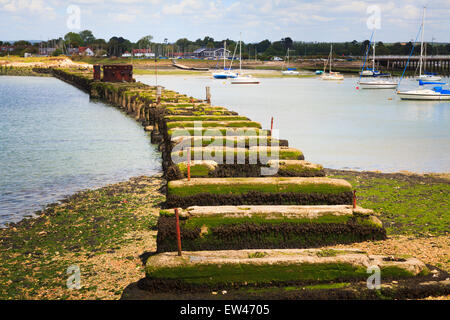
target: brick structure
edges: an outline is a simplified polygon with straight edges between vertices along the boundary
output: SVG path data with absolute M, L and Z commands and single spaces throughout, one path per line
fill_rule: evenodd
M 108 82 L 132 82 L 134 81 L 133 76 L 133 69 L 132 65 L 104 65 L 103 68 L 103 80 L 101 81 Z

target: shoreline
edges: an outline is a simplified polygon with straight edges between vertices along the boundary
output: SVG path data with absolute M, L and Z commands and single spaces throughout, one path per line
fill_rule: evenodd
M 25 219 L 0 230 L 0 257 L 3 263 L 0 271 L 3 275 L 0 281 L 0 299 L 119 299 L 127 286 L 145 276 L 143 262 L 146 256 L 156 251 L 156 223 L 161 205 L 165 200 L 164 191 L 167 182 L 160 175 L 142 176 L 96 189 L 80 191 L 64 199 L 59 203 L 50 204 L 40 211 L 37 217 Z M 428 228 L 417 225 L 421 232 L 403 223 L 403 212 L 396 208 L 392 211 L 397 214 L 379 208 L 383 203 L 390 204 L 389 200 L 383 199 L 381 204 L 375 198 L 381 192 L 395 197 L 399 191 L 411 192 L 419 185 L 426 190 L 406 200 L 401 206 L 418 213 L 422 212 L 421 203 L 430 200 L 436 200 L 432 193 L 436 188 L 441 190 L 439 203 L 446 203 L 450 194 L 450 180 L 429 176 L 367 172 L 326 169 L 327 176 L 345 178 L 358 190 L 358 202 L 369 208 L 376 208 L 380 211 L 380 218 L 387 227 L 388 237 L 386 241 L 355 243 L 344 247 L 363 247 L 373 253 L 414 254 L 427 263 L 435 265 L 443 270 L 450 271 L 450 250 L 448 246 L 448 230 L 437 222 L 433 208 L 428 208 Z M 69 291 L 65 286 L 67 277 L 66 270 L 69 265 L 80 265 L 83 289 Z M 392 183 L 386 184 L 386 179 Z M 411 223 L 415 221 L 409 217 Z
M 425 179 L 430 178 L 439 180 L 443 182 L 450 182 L 450 172 L 432 173 L 420 173 L 407 171 L 403 170 L 394 172 L 384 172 L 376 170 L 375 171 L 369 170 L 351 170 L 343 169 L 323 168 L 328 175 L 342 175 L 349 174 L 356 175 L 360 174 L 367 175 L 374 177 L 409 177 L 415 179 Z M 88 188 L 84 188 L 70 194 L 68 194 L 61 199 L 42 205 L 42 209 L 31 212 L 27 210 L 27 214 L 23 218 L 23 219 L 16 222 L 5 223 L 0 226 L 0 230 L 5 229 L 20 224 L 23 220 L 35 218 L 49 207 L 57 206 L 65 202 L 72 197 L 85 192 L 94 191 L 107 187 L 113 186 L 117 184 L 124 183 L 130 180 L 139 178 L 140 177 L 157 177 L 161 175 L 162 171 L 151 176 L 143 175 L 122 179 L 119 181 L 111 183 L 106 183 L 105 185 Z

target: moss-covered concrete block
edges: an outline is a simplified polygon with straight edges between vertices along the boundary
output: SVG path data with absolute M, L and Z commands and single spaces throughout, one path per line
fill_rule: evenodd
M 209 127 L 242 128 L 256 128 L 260 129 L 262 128 L 260 123 L 251 121 L 242 121 L 238 120 L 236 121 L 182 121 L 178 121 L 168 122 L 166 125 L 168 129 L 179 128 L 192 128 L 196 126 L 199 126 L 207 128 Z
M 243 116 L 225 115 L 207 115 L 177 116 L 172 115 L 168 116 L 165 116 L 164 119 L 168 122 L 182 122 L 203 121 L 249 121 L 251 120 L 247 117 Z
M 263 147 L 261 148 L 253 148 L 249 149 L 245 148 L 237 148 L 217 146 L 209 146 L 207 147 L 196 147 L 190 148 L 190 158 L 197 160 L 212 160 L 217 162 L 220 164 L 244 164 L 248 163 L 253 164 L 267 164 L 268 161 L 274 159 L 303 159 L 303 155 L 302 152 L 296 149 L 280 147 L 268 148 Z M 187 159 L 189 150 L 185 149 L 180 151 L 175 151 L 171 153 L 171 158 L 174 163 L 178 163 Z
M 146 264 L 146 279 L 154 282 L 158 290 L 208 288 L 221 288 L 255 286 L 264 286 L 272 284 L 284 285 L 320 283 L 334 281 L 365 281 L 368 277 L 367 268 L 374 265 L 380 266 L 382 279 L 393 279 L 412 278 L 429 271 L 424 263 L 417 259 L 392 259 L 386 256 L 369 255 L 364 252 L 352 249 L 324 249 L 246 250 L 204 251 L 184 252 L 181 257 L 175 252 L 160 253 L 150 257 Z
M 181 229 L 184 250 L 205 250 L 287 248 L 308 248 L 328 245 L 343 244 L 372 240 L 382 240 L 386 238 L 386 232 L 383 228 L 381 222 L 374 216 L 372 211 L 360 208 L 354 209 L 350 206 L 340 205 L 342 206 L 219 206 L 191 207 L 180 211 Z M 157 248 L 159 252 L 176 250 L 176 240 L 174 210 L 162 210 L 158 223 Z
M 187 207 L 197 205 L 235 205 L 252 204 L 257 205 L 261 204 L 284 205 L 328 205 L 351 204 L 353 198 L 352 187 L 346 180 L 324 178 L 320 177 L 314 178 L 271 177 L 269 178 L 203 178 L 191 179 L 191 181 L 183 180 L 172 181 L 168 183 L 168 192 L 166 205 L 169 207 Z
M 323 166 L 306 161 L 302 160 L 281 160 L 269 160 L 267 164 L 271 168 L 277 171 L 277 175 L 281 176 L 302 177 L 325 177 L 325 172 Z
M 195 178 L 196 177 L 207 177 L 211 174 L 210 173 L 215 171 L 216 170 L 218 166 L 217 162 L 209 160 L 193 160 L 190 165 L 191 165 L 190 171 L 191 177 Z M 185 161 L 177 164 L 179 170 L 181 174 L 185 177 L 187 177 L 188 173 L 188 165 L 187 161 Z
M 249 148 L 255 146 L 277 146 L 288 147 L 288 141 L 284 140 L 276 139 L 269 136 L 175 136 L 171 138 L 174 145 L 178 145 L 178 148 L 183 147 L 200 147 L 217 146 L 236 147 Z
M 191 128 L 174 128 L 167 131 L 167 132 L 171 139 L 175 137 L 186 136 L 270 136 L 270 131 L 256 128 L 237 128 L 225 127 L 195 128 Z

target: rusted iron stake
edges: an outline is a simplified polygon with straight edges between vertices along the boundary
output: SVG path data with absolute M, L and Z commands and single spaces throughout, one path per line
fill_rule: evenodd
M 208 86 L 206 86 L 206 100 L 208 104 L 211 104 L 211 98 L 210 87 Z
M 271 118 L 271 133 L 273 130 L 273 120 L 274 120 L 272 116 Z
M 175 209 L 176 225 L 177 240 L 178 252 L 178 256 L 182 256 L 181 241 L 181 237 L 179 221 L 179 213 L 178 208 Z
M 356 209 L 357 204 L 356 197 L 356 190 L 353 190 L 353 209 Z

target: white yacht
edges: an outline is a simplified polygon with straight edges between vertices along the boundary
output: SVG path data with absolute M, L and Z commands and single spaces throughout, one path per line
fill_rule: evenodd
M 321 77 L 322 80 L 344 80 L 344 76 L 338 72 L 332 72 L 332 50 L 333 46 L 331 45 L 329 57 L 327 64 L 329 61 L 329 71 L 328 73 L 324 72 L 326 71 L 326 65 L 325 63 L 324 70 L 324 71 Z

